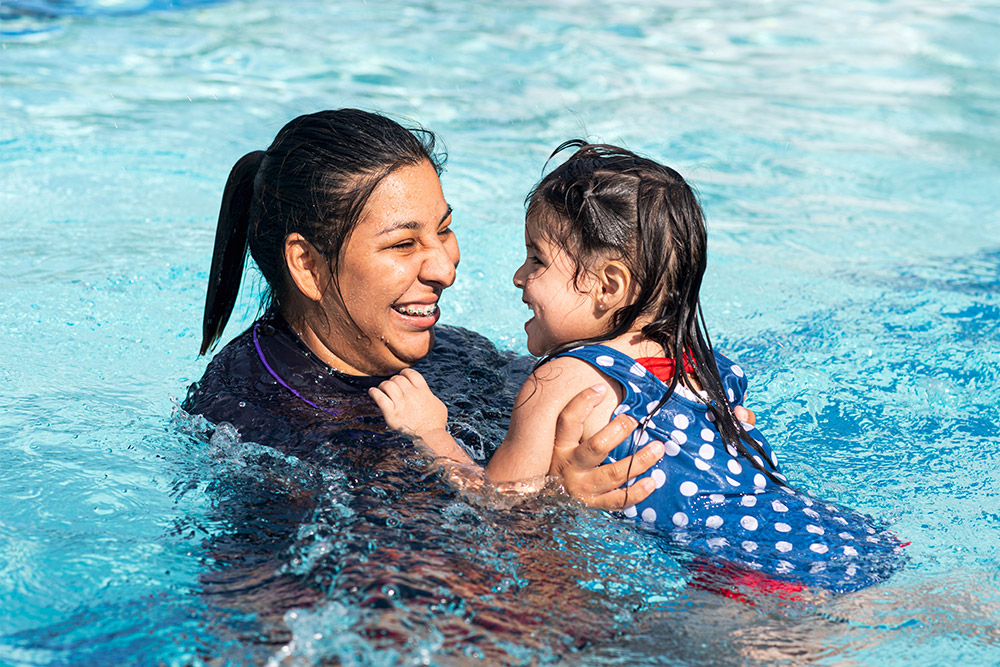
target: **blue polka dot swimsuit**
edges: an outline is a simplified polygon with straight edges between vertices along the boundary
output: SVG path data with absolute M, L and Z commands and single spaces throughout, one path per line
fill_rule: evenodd
M 701 396 L 680 386 L 661 409 L 650 415 L 668 387 L 631 357 L 604 345 L 587 345 L 560 355 L 582 359 L 622 385 L 624 399 L 614 414 L 628 414 L 647 426 L 613 450 L 608 461 L 624 458 L 651 440 L 663 441 L 667 455 L 643 476 L 653 477 L 658 488 L 647 499 L 625 510 L 625 515 L 668 532 L 684 550 L 710 562 L 732 564 L 773 577 L 798 582 L 806 586 L 838 592 L 861 589 L 884 579 L 902 564 L 902 549 L 899 539 L 872 518 L 845 507 L 822 501 L 767 478 L 759 468 L 766 465 L 782 481 L 776 458 L 760 432 L 744 423 L 744 427 L 759 444 L 769 462 L 754 454 L 758 466 L 723 441 Z M 727 358 L 716 354 L 716 361 L 727 397 L 734 406 L 741 404 L 748 384 L 742 370 Z

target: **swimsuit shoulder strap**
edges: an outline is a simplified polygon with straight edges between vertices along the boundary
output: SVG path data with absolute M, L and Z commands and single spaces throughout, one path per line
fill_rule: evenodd
M 577 358 L 588 363 L 620 384 L 625 395 L 623 405 L 632 405 L 640 394 L 652 395 L 654 392 L 662 394 L 662 384 L 644 367 L 631 357 L 606 345 L 592 344 L 571 349 L 557 356 Z

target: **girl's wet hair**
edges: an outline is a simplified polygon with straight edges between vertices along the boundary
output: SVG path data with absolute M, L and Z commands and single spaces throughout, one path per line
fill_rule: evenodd
M 201 354 L 205 354 L 218 341 L 231 314 L 240 286 L 247 248 L 267 283 L 265 306 L 279 308 L 286 302 L 291 286 L 284 258 L 284 242 L 289 234 L 299 233 L 320 251 L 330 264 L 335 282 L 340 254 L 345 242 L 359 222 L 366 203 L 378 184 L 397 168 L 429 161 L 440 174 L 445 158 L 435 152 L 435 136 L 428 130 L 407 128 L 382 115 L 354 109 L 340 109 L 299 116 L 284 126 L 266 151 L 254 151 L 241 158 L 232 169 L 223 194 L 205 306 Z
M 695 380 L 708 395 L 709 409 L 724 441 L 742 453 L 773 481 L 784 483 L 759 443 L 749 435 L 734 414 L 723 385 L 701 311 L 699 293 L 707 262 L 707 234 L 703 214 L 695 193 L 681 175 L 673 169 L 619 147 L 573 140 L 562 143 L 549 159 L 569 149 L 577 149 L 567 160 L 543 177 L 526 198 L 527 218 L 534 221 L 541 234 L 568 254 L 575 265 L 577 281 L 598 260 L 619 260 L 631 271 L 636 291 L 633 302 L 614 313 L 610 330 L 597 338 L 566 343 L 546 353 L 539 365 L 574 347 L 613 339 L 633 329 L 639 318 L 652 318 L 641 329 L 642 336 L 661 345 L 667 358 L 674 360 L 676 371 L 656 409 L 661 407 L 685 379 Z M 693 372 L 685 370 L 684 357 L 693 364 Z

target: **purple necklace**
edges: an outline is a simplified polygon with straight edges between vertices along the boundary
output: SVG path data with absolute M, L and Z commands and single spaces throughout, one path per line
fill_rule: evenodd
M 289 385 L 274 371 L 265 358 L 264 354 L 259 342 L 258 333 L 259 321 L 254 323 L 252 334 L 254 345 L 259 358 L 267 371 L 278 383 L 308 405 L 323 412 L 331 415 L 338 416 L 339 412 L 318 405 L 305 397 Z

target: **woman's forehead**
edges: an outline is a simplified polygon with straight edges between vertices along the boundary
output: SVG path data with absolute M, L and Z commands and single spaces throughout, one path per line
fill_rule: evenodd
M 394 170 L 385 176 L 372 192 L 363 210 L 359 226 L 371 235 L 381 235 L 400 230 L 416 230 L 429 225 L 437 227 L 450 215 L 451 209 L 444 197 L 437 173 L 430 162 L 425 161 L 416 165 L 405 165 Z

